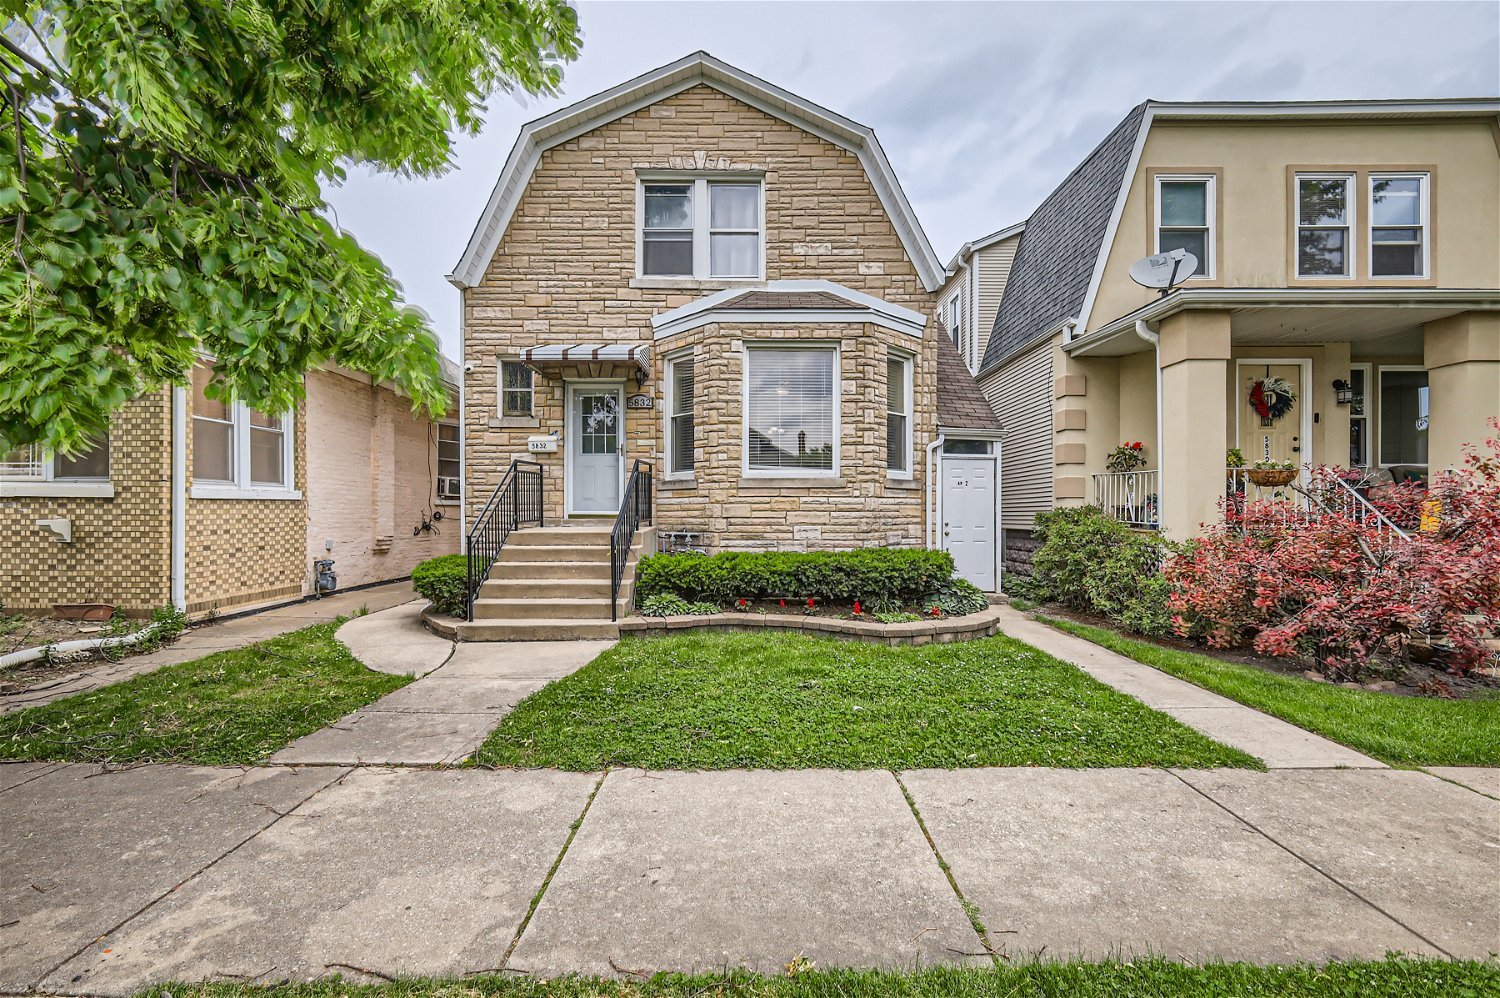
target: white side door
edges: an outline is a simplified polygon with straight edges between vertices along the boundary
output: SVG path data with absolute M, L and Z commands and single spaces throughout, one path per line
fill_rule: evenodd
M 618 513 L 621 499 L 623 429 L 624 411 L 620 387 L 605 385 L 569 385 L 567 393 L 568 418 L 566 455 L 567 502 L 569 514 Z
M 988 593 L 996 590 L 996 460 L 994 456 L 970 456 L 944 455 L 942 459 L 942 547 L 953 556 L 957 574 Z

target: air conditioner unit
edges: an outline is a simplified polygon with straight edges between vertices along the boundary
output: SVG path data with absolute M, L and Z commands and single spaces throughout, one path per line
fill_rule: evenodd
M 461 491 L 460 478 L 455 476 L 437 476 L 437 490 L 439 497 L 448 498 L 458 498 Z

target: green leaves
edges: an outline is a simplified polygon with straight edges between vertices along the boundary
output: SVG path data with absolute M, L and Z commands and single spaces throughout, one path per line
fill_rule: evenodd
M 301 397 L 304 370 L 328 360 L 401 385 L 417 404 L 439 412 L 444 401 L 435 343 L 418 317 L 406 309 L 385 265 L 325 218 L 320 184 L 339 179 L 350 161 L 404 173 L 430 174 L 450 165 L 452 130 L 476 131 L 486 98 L 496 90 L 556 91 L 563 62 L 579 51 L 576 14 L 560 0 L 289 5 L 251 0 L 124 0 L 106 5 L 33 0 L 18 12 L 52 41 L 29 62 L 12 47 L 0 47 L 5 126 L 0 132 L 0 316 L 0 449 L 31 442 L 66 451 L 107 427 L 110 411 L 131 397 L 184 381 L 200 352 L 214 356 L 225 391 L 265 411 L 284 411 Z

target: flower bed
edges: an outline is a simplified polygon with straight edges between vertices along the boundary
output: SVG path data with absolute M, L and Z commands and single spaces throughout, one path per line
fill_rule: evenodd
M 993 606 L 979 612 L 956 616 L 890 623 L 869 619 L 850 619 L 812 614 L 755 612 L 730 612 L 627 618 L 618 622 L 621 634 L 661 635 L 694 630 L 770 630 L 799 631 L 897 645 L 919 645 L 989 637 L 998 632 L 999 610 Z

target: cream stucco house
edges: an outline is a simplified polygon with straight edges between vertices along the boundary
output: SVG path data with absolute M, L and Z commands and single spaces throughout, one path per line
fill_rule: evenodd
M 610 543 L 643 542 L 630 534 L 649 506 L 657 545 L 702 550 L 809 550 L 877 545 L 947 546 L 966 575 L 987 590 L 998 587 L 998 425 L 937 315 L 937 294 L 947 279 L 871 129 L 698 52 L 524 126 L 451 280 L 463 294 L 465 516 L 474 555 L 500 559 L 466 629 L 468 638 L 608 633 L 621 566 L 609 567 Z M 547 526 L 498 547 L 511 528 L 540 522 Z
M 1391 470 L 1412 478 L 1460 464 L 1462 444 L 1484 440 L 1486 421 L 1500 406 L 1500 100 L 1478 99 L 1299 103 L 1145 103 L 1135 108 L 1025 222 L 979 373 L 980 384 L 1008 430 L 1003 485 L 1007 558 L 1023 564 L 1034 514 L 1057 505 L 1098 503 L 1128 521 L 1184 538 L 1216 518 L 1227 490 L 1247 487 L 1225 468 L 1228 448 L 1239 448 L 1249 462 L 1267 459 Z M 1179 247 L 1197 256 L 1198 269 L 1165 295 L 1130 280 L 1131 262 Z M 1268 378 L 1284 378 L 1296 399 L 1289 410 L 1268 416 L 1251 404 L 1251 391 Z M 1146 468 L 1120 475 L 1106 471 L 1107 455 L 1124 441 L 1144 442 Z

